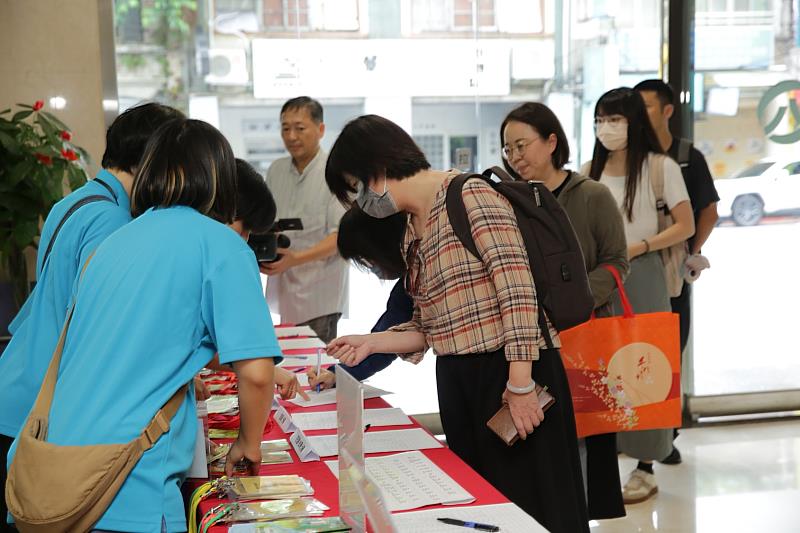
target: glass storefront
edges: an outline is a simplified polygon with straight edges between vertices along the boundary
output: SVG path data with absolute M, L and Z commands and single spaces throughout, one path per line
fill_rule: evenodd
M 654 0 L 164 0 L 116 0 L 117 71 L 121 108 L 149 98 L 165 101 L 220 127 L 237 153 L 265 172 L 272 160 L 286 155 L 280 136 L 279 108 L 286 99 L 305 94 L 319 99 L 325 108 L 326 133 L 322 147 L 329 148 L 348 119 L 373 112 L 394 120 L 410 132 L 436 168 L 481 169 L 501 162 L 498 126 L 507 112 L 519 102 L 545 101 L 560 118 L 571 144 L 571 169 L 589 159 L 594 141 L 593 110 L 597 98 L 608 89 L 660 76 L 667 2 Z M 793 304 L 800 294 L 792 272 L 800 253 L 796 245 L 800 231 L 791 210 L 800 207 L 800 157 L 791 141 L 800 121 L 800 86 L 774 86 L 798 78 L 797 14 L 787 0 L 697 0 L 693 46 L 695 50 L 694 139 L 718 181 L 723 219 L 703 249 L 713 265 L 695 285 L 694 368 L 686 368 L 695 395 L 787 389 L 800 382 L 800 362 L 792 341 Z M 401 406 L 412 413 L 437 411 L 432 363 L 426 360 L 419 369 L 398 362 L 375 378 L 379 385 L 401 392 Z M 382 311 L 391 285 L 354 269 L 351 278 L 350 311 L 340 325 L 340 332 L 367 332 Z
M 793 305 L 800 297 L 800 287 L 793 272 L 800 259 L 797 243 L 800 237 L 800 154 L 798 150 L 800 86 L 798 79 L 797 13 L 791 1 L 696 1 L 696 79 L 694 136 L 695 146 L 705 154 L 720 196 L 719 209 L 721 220 L 704 249 L 713 266 L 694 287 L 694 393 L 699 396 L 796 389 L 800 380 L 800 353 L 795 342 L 795 321 Z

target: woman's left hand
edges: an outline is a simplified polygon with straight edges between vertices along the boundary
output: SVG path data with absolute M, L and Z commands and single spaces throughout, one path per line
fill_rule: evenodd
M 512 418 L 520 438 L 525 440 L 529 434 L 533 432 L 535 427 L 538 427 L 544 419 L 544 414 L 539 403 L 537 394 L 533 391 L 526 394 L 515 394 L 506 389 L 502 394 L 503 402 L 509 406 Z

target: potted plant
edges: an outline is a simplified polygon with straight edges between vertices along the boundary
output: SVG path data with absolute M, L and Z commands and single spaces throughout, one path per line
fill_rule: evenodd
M 87 181 L 87 175 L 80 160 L 88 161 L 88 154 L 80 147 L 71 143 L 72 135 L 68 127 L 52 114 L 42 110 L 44 103 L 40 100 L 31 105 L 17 104 L 19 110 L 13 113 L 11 109 L 0 110 L 0 336 L 5 335 L 10 317 L 1 315 L 3 308 L 12 318 L 30 293 L 25 248 L 37 246 L 41 223 L 55 203 L 64 196 L 66 186 L 73 190 Z

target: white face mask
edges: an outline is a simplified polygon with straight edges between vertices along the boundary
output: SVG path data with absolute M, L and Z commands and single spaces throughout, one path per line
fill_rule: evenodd
M 606 149 L 612 152 L 622 150 L 627 148 L 628 125 L 627 121 L 622 120 L 616 123 L 602 123 L 597 127 L 596 136 Z

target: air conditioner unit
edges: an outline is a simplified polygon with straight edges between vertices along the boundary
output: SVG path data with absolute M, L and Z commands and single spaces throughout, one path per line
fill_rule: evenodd
M 232 48 L 230 49 L 216 48 L 218 49 L 209 49 L 208 53 L 209 61 L 209 71 L 205 78 L 205 82 L 212 85 L 248 85 L 249 79 L 245 50 Z

